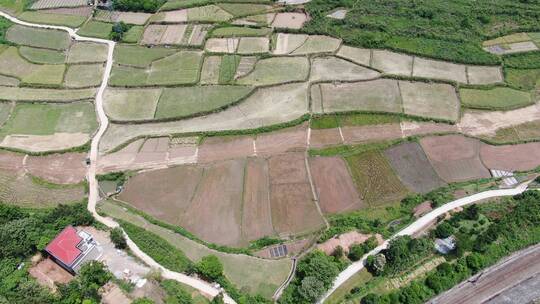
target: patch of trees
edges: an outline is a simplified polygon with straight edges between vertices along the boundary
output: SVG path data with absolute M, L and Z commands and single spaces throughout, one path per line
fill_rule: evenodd
M 0 18 L 0 44 L 3 44 L 8 43 L 5 36 L 7 30 L 12 24 L 12 22 L 5 18 L 1 17 Z
M 114 248 L 123 249 L 127 248 L 127 243 L 123 233 L 122 229 L 118 227 L 114 227 L 110 232 L 110 238 L 113 243 L 116 247 Z
M 535 52 L 530 52 L 514 54 L 507 55 L 503 57 L 505 67 L 525 69 L 533 69 L 540 68 L 540 51 L 533 51 Z
M 349 45 L 373 48 L 387 48 L 425 56 L 465 63 L 480 64 L 500 64 L 500 58 L 481 49 L 481 42 L 492 37 L 498 37 L 515 31 L 526 32 L 538 31 L 540 27 L 540 3 L 533 0 L 517 6 L 514 0 L 479 1 L 467 0 L 456 2 L 441 0 L 420 0 L 416 1 L 400 0 L 377 1 L 365 0 L 354 1 L 346 0 L 313 0 L 304 6 L 312 18 L 302 30 L 309 33 L 325 34 L 341 38 Z M 336 20 L 325 16 L 335 8 L 346 8 L 348 12 L 344 20 Z M 499 26 L 506 23 L 514 25 L 513 27 Z
M 386 262 L 384 268 L 383 273 L 389 275 L 393 275 L 409 268 L 428 255 L 433 252 L 433 244 L 431 240 L 427 238 L 420 238 L 414 239 L 409 236 L 402 236 L 391 240 L 388 248 L 380 252 L 385 256 Z M 368 260 L 367 265 L 368 270 L 371 268 Z
M 66 225 L 94 225 L 94 219 L 83 204 L 67 205 L 61 205 L 52 209 L 40 210 L 29 210 L 9 205 L 0 204 L 0 241 L 4 244 L 0 248 L 0 303 L 49 303 L 58 304 L 87 303 L 91 304 L 100 302 L 100 297 L 97 290 L 111 279 L 111 275 L 103 264 L 99 262 L 93 262 L 83 265 L 79 275 L 68 284 L 60 285 L 58 293 L 52 294 L 50 290 L 40 285 L 28 275 L 28 266 L 26 261 L 31 255 L 44 248 Z
M 364 255 L 372 250 L 377 247 L 378 243 L 376 238 L 375 237 L 371 237 L 363 243 L 361 244 L 355 244 L 351 245 L 349 249 L 348 258 L 352 261 L 357 261 L 361 259 Z
M 323 295 L 332 285 L 334 280 L 337 276 L 346 266 L 346 262 L 333 256 L 328 256 L 320 251 L 316 250 L 308 254 L 298 262 L 294 279 L 285 290 L 278 302 L 282 304 L 302 304 L 313 303 Z
M 463 234 L 458 233 L 458 250 L 460 245 L 465 246 L 470 253 L 466 255 L 461 255 L 452 263 L 442 263 L 435 270 L 430 272 L 425 278 L 414 281 L 409 285 L 386 295 L 367 294 L 361 302 L 365 304 L 370 303 L 396 303 L 419 304 L 440 293 L 451 288 L 460 282 L 475 274 L 513 252 L 540 242 L 540 193 L 536 191 L 528 191 L 507 200 L 509 204 L 517 203 L 511 211 L 502 215 L 500 219 L 493 222 L 486 231 L 478 235 L 474 244 L 463 245 L 460 238 Z M 478 219 L 478 207 L 471 206 L 458 215 L 467 219 Z M 466 235 L 465 239 L 471 236 Z
M 114 24 L 110 33 L 109 34 L 109 39 L 116 41 L 121 41 L 124 35 L 131 27 L 131 26 L 124 23 L 124 22 L 121 21 Z
M 124 11 L 155 13 L 166 1 L 164 0 L 113 0 L 113 6 L 115 10 Z

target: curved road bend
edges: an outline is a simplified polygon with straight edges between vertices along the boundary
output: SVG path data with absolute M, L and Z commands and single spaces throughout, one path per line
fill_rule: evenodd
M 377 254 L 388 246 L 389 241 L 399 236 L 412 235 L 419 231 L 431 222 L 440 216 L 456 208 L 471 204 L 482 200 L 490 198 L 516 195 L 524 192 L 527 188 L 529 182 L 526 182 L 519 185 L 515 188 L 509 189 L 492 190 L 479 193 L 450 202 L 433 210 L 420 218 L 402 230 L 368 253 L 360 260 L 353 263 L 338 275 L 334 282 L 333 287 L 317 302 L 321 304 L 337 289 L 356 273 L 364 268 L 364 263 L 368 255 Z
M 108 53 L 105 71 L 103 75 L 103 80 L 96 94 L 95 105 L 96 111 L 98 115 L 99 127 L 91 142 L 90 155 L 90 165 L 88 166 L 87 179 L 89 183 L 89 188 L 88 209 L 98 221 L 109 227 L 117 227 L 119 224 L 112 219 L 100 216 L 96 211 L 96 204 L 99 198 L 98 191 L 98 184 L 96 178 L 96 171 L 98 155 L 98 148 L 100 140 L 102 136 L 108 127 L 109 121 L 104 111 L 103 104 L 103 94 L 107 86 L 108 81 L 112 69 L 113 57 L 115 42 L 109 40 L 79 36 L 74 29 L 62 26 L 58 26 L 42 24 L 36 24 L 22 21 L 0 10 L 0 15 L 14 23 L 30 27 L 49 29 L 53 29 L 65 31 L 74 39 L 78 41 L 85 41 L 108 44 Z M 163 278 L 172 279 L 195 288 L 201 292 L 215 297 L 220 291 L 207 282 L 167 269 L 154 260 L 145 253 L 124 233 L 130 250 L 138 257 L 150 266 L 161 270 Z M 236 302 L 225 293 L 224 298 L 224 302 L 228 304 L 236 304 Z

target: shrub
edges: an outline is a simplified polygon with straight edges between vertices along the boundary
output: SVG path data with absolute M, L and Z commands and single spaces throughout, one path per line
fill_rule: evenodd
M 122 229 L 118 227 L 114 228 L 110 231 L 110 237 L 112 242 L 114 243 L 115 247 L 119 249 L 123 249 L 127 248 L 127 243 L 123 233 Z
M 113 0 L 113 6 L 115 10 L 125 11 L 144 12 L 153 13 L 157 11 L 159 7 L 165 3 L 165 0 Z
M 204 277 L 208 279 L 215 280 L 223 276 L 223 266 L 219 260 L 215 255 L 209 255 L 202 258 L 195 266 L 198 273 Z
M 434 233 L 437 238 L 446 238 L 453 234 L 454 232 L 454 228 L 448 222 L 444 222 L 440 224 L 439 224 L 435 230 Z

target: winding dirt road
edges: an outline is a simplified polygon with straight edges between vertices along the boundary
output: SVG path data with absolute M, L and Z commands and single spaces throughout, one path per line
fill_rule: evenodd
M 22 21 L 4 12 L 0 11 L 0 15 L 14 23 L 30 27 L 38 28 L 51 29 L 66 31 L 74 40 L 101 43 L 108 45 L 108 53 L 105 71 L 103 75 L 102 82 L 97 92 L 95 100 L 95 108 L 98 116 L 99 128 L 92 139 L 89 158 L 90 162 L 87 173 L 87 179 L 89 183 L 89 195 L 87 208 L 93 215 L 96 220 L 111 228 L 119 226 L 113 219 L 100 216 L 96 211 L 96 205 L 99 199 L 98 184 L 96 178 L 96 171 L 99 154 L 98 148 L 101 138 L 108 127 L 109 121 L 104 111 L 103 104 L 103 94 L 107 86 L 112 68 L 115 42 L 109 40 L 79 36 L 74 29 L 62 26 L 58 26 L 42 24 L 36 24 Z M 124 233 L 129 247 L 133 254 L 142 260 L 151 267 L 161 270 L 163 278 L 172 279 L 192 287 L 203 293 L 214 297 L 222 291 L 214 287 L 207 282 L 165 268 L 145 253 Z M 224 302 L 228 304 L 236 304 L 236 302 L 225 293 L 224 298 Z
M 364 263 L 368 256 L 376 254 L 386 248 L 391 240 L 399 236 L 412 235 L 421 230 L 428 224 L 442 215 L 458 207 L 465 206 L 489 198 L 518 195 L 527 189 L 528 181 L 519 185 L 515 188 L 510 189 L 492 190 L 479 193 L 450 202 L 433 210 L 420 218 L 416 221 L 405 228 L 365 255 L 364 255 L 362 259 L 353 263 L 338 275 L 334 282 L 333 287 L 320 299 L 318 303 L 322 303 L 336 290 L 356 273 L 364 268 Z

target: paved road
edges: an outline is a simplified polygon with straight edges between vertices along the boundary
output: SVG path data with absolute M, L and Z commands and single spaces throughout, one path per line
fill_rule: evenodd
M 379 253 L 379 252 L 387 247 L 389 243 L 389 241 L 398 236 L 412 235 L 423 228 L 438 217 L 456 208 L 471 204 L 485 199 L 506 196 L 512 196 L 524 192 L 527 188 L 528 183 L 523 183 L 512 189 L 491 190 L 479 193 L 453 201 L 435 209 L 423 216 L 413 223 L 396 234 L 379 246 L 367 254 L 360 260 L 353 263 L 338 275 L 333 286 L 321 299 L 318 303 L 322 303 L 338 288 L 356 273 L 364 268 L 364 263 L 367 256 Z
M 466 281 L 456 286 L 448 291 L 429 301 L 430 304 L 479 303 L 487 303 L 492 301 L 498 295 L 511 288 L 540 274 L 540 243 L 515 253 L 493 266 L 485 270 Z M 515 303 L 526 303 L 515 298 Z
M 96 211 L 96 205 L 99 199 L 99 195 L 98 184 L 96 178 L 96 171 L 99 153 L 98 152 L 99 141 L 107 128 L 109 121 L 104 111 L 103 104 L 103 95 L 109 79 L 112 68 L 115 42 L 109 40 L 79 36 L 73 29 L 67 27 L 50 25 L 29 23 L 18 19 L 4 12 L 0 11 L 0 16 L 8 19 L 14 23 L 26 26 L 38 28 L 55 29 L 65 31 L 74 39 L 78 41 L 87 41 L 106 44 L 108 45 L 108 53 L 105 71 L 103 75 L 103 80 L 96 94 L 95 105 L 96 111 L 98 115 L 99 127 L 91 142 L 90 155 L 89 155 L 91 163 L 88 167 L 87 177 L 89 184 L 89 190 L 88 209 L 98 221 L 109 227 L 116 227 L 119 225 L 113 219 L 100 216 Z M 211 296 L 217 295 L 220 291 L 207 282 L 176 272 L 166 269 L 146 254 L 125 234 L 129 247 L 133 254 L 150 266 L 161 270 L 163 278 L 173 279 L 190 286 L 202 292 Z M 225 303 L 230 304 L 237 304 L 234 300 L 225 294 L 224 299 Z

